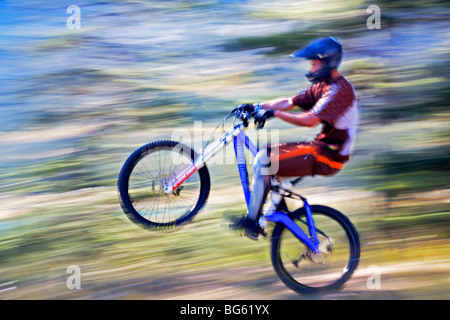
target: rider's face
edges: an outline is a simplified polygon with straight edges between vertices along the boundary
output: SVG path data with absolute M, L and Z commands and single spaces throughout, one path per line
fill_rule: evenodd
M 309 59 L 310 65 L 310 72 L 313 73 L 314 73 L 320 70 L 322 66 L 322 61 L 317 59 L 311 59 L 310 61 Z

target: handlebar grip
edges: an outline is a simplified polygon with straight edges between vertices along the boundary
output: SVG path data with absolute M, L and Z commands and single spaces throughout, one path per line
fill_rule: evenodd
M 274 111 L 272 110 L 265 109 L 261 109 L 259 112 L 254 115 L 254 122 L 257 129 L 259 129 L 263 128 L 266 120 L 270 118 L 274 117 Z
M 231 113 L 242 112 L 248 112 L 253 113 L 255 109 L 253 105 L 254 104 L 242 104 L 232 110 Z
M 266 120 L 267 119 L 255 119 L 254 122 L 255 125 L 257 130 L 259 130 L 263 128 L 265 124 Z

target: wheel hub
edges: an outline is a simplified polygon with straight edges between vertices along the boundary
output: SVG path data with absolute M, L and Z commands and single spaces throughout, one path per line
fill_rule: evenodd
M 152 191 L 155 196 L 161 196 L 161 195 L 165 194 L 164 189 L 165 185 L 167 184 L 167 180 L 168 180 L 166 176 L 163 175 L 156 178 L 156 179 L 152 181 Z
M 334 242 L 332 238 L 327 238 L 320 240 L 320 242 L 318 248 L 318 252 L 315 252 L 308 247 L 305 252 L 304 255 L 311 263 L 318 264 L 323 264 L 326 262 L 332 251 L 332 246 L 333 242 Z
M 155 196 L 159 196 L 166 195 L 169 194 L 166 192 L 168 184 L 170 183 L 171 177 L 164 175 L 159 176 L 159 177 L 152 181 L 152 191 Z M 183 186 L 179 186 L 178 188 L 172 191 L 172 195 L 179 196 L 181 191 L 183 188 Z

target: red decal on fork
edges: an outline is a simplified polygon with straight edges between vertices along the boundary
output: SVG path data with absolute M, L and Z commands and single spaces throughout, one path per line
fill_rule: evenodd
M 179 178 L 178 179 L 178 175 L 176 175 L 176 179 L 177 180 L 173 181 L 174 183 L 172 186 L 172 190 L 174 190 L 177 188 L 194 173 L 197 171 L 197 167 L 193 164 L 192 163 L 192 167 Z

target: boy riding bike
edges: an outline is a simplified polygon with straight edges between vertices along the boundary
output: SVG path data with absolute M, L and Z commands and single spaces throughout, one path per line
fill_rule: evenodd
M 264 102 L 256 106 L 247 104 L 237 107 L 256 113 L 255 118 L 256 122 L 275 117 L 295 125 L 307 127 L 314 127 L 322 122 L 322 129 L 319 135 L 311 142 L 297 142 L 283 143 L 276 148 L 270 147 L 259 152 L 255 159 L 251 194 L 248 214 L 230 227 L 234 229 L 244 228 L 246 236 L 257 241 L 260 232 L 259 221 L 264 203 L 270 189 L 270 175 L 276 175 L 280 177 L 313 176 L 317 174 L 327 176 L 333 175 L 340 171 L 348 160 L 354 147 L 358 121 L 358 106 L 355 92 L 353 87 L 337 70 L 342 58 L 342 46 L 334 37 L 327 37 L 314 40 L 305 47 L 295 52 L 291 56 L 304 58 L 310 60 L 310 71 L 305 75 L 312 84 L 309 88 L 293 97 L 280 98 Z M 297 106 L 302 108 L 304 112 L 296 113 L 286 112 Z M 267 167 L 274 167 L 278 168 L 277 172 L 273 172 Z

